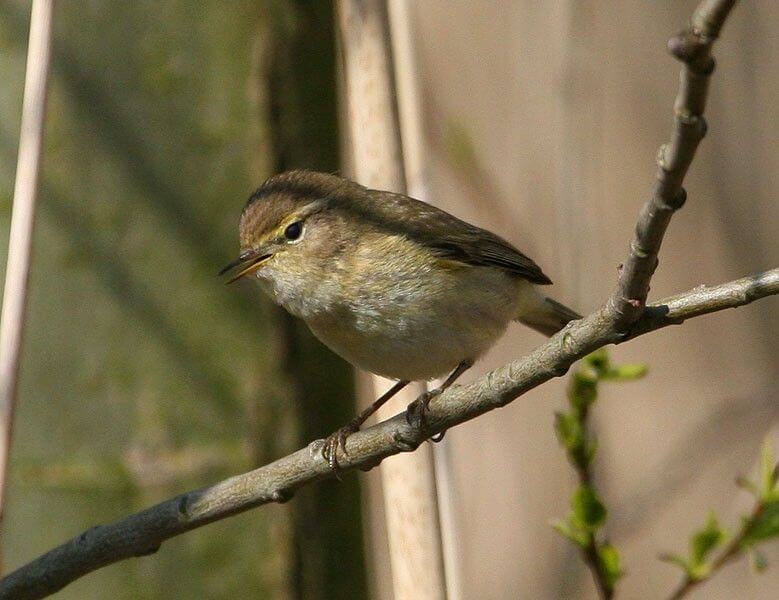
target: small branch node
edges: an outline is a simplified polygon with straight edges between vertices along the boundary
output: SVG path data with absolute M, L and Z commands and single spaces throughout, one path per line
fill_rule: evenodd
M 188 502 L 188 497 L 185 493 L 185 495 L 180 496 L 177 506 L 177 517 L 180 522 L 184 522 L 189 521 L 190 517 Z
M 90 528 L 78 536 L 77 541 L 77 545 L 83 545 L 88 543 L 88 540 L 90 536 L 102 527 L 98 525 Z
M 658 149 L 656 156 L 656 162 L 658 167 L 664 171 L 668 171 L 670 169 L 667 165 L 666 158 L 667 151 L 669 144 L 664 142 Z
M 676 209 L 683 207 L 686 202 L 687 198 L 687 193 L 686 189 L 682 187 L 679 190 L 673 200 L 673 207 Z
M 702 140 L 706 135 L 708 131 L 708 125 L 704 116 L 692 113 L 689 109 L 683 109 L 678 111 L 677 112 L 677 118 L 681 126 L 690 129 L 692 134 L 696 137 L 698 141 Z
M 272 502 L 276 503 L 283 504 L 287 502 L 294 496 L 294 491 L 287 489 L 279 489 L 273 491 L 270 496 Z
M 672 55 L 680 61 L 689 65 L 701 59 L 708 50 L 709 44 L 704 41 L 707 38 L 689 28 L 670 38 L 667 43 L 667 48 Z
M 562 365 L 557 365 L 550 371 L 553 377 L 559 378 L 564 376 L 569 372 L 570 365 L 564 364 L 560 364 Z
M 636 257 L 640 259 L 645 259 L 649 257 L 649 252 L 643 248 L 640 244 L 638 240 L 633 240 L 630 245 L 630 249 L 632 254 Z
M 716 60 L 711 56 L 706 56 L 697 61 L 686 64 L 690 70 L 697 75 L 704 77 L 708 77 L 716 70 Z
M 687 193 L 684 188 L 680 188 L 677 192 L 676 195 L 669 199 L 663 197 L 658 195 L 656 198 L 656 202 L 659 208 L 666 210 L 675 211 L 683 207 L 687 199 Z M 655 267 L 657 266 L 657 261 Z
M 324 448 L 325 444 L 325 439 L 318 439 L 311 442 L 308 446 L 309 453 L 311 457 L 315 459 L 323 457 L 322 452 Z
M 712 74 L 715 69 L 716 65 L 714 58 L 709 55 L 710 50 L 715 38 L 705 35 L 700 32 L 693 29 L 688 29 L 669 39 L 667 46 L 670 53 L 680 61 L 687 65 L 690 70 L 699 75 L 708 76 Z
M 641 300 L 633 298 L 624 298 L 624 301 L 632 307 L 636 309 L 642 308 L 643 303 Z
M 561 350 L 565 352 L 569 352 L 573 350 L 575 346 L 576 342 L 575 338 L 569 331 L 565 330 L 561 336 L 560 344 Z M 565 370 L 561 375 L 567 373 L 568 368 L 566 365 Z M 566 329 L 569 327 L 566 325 Z
M 393 435 L 393 439 L 396 445 L 401 452 L 411 452 L 415 450 L 421 443 L 411 437 L 407 437 L 401 429 L 400 431 L 396 431 Z
M 702 75 L 709 76 L 715 71 L 716 67 L 716 59 L 710 55 L 702 64 L 696 65 L 695 69 L 697 73 Z

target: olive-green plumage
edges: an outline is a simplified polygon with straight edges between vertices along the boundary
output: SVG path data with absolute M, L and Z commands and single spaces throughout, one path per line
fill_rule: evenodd
M 402 382 L 433 379 L 456 369 L 446 386 L 494 344 L 514 319 L 550 336 L 579 315 L 541 293 L 537 286 L 552 283 L 537 264 L 503 239 L 432 206 L 401 194 L 371 190 L 338 176 L 305 171 L 293 171 L 270 178 L 251 197 L 242 214 L 240 224 L 241 256 L 222 271 L 237 270 L 231 282 L 253 272 L 273 299 L 297 317 L 301 317 L 320 340 L 357 367 Z M 335 446 L 368 417 L 369 410 L 329 440 L 330 464 L 335 466 Z
M 425 247 L 438 256 L 455 260 L 475 266 L 495 266 L 537 284 L 552 284 L 551 280 L 541 271 L 537 264 L 499 236 L 461 220 L 448 213 L 416 199 L 400 194 L 367 189 L 351 181 L 332 175 L 307 171 L 291 171 L 270 179 L 253 194 L 245 208 L 242 223 L 242 240 L 251 238 L 260 229 L 265 232 L 288 217 L 295 210 L 295 206 L 325 198 L 327 210 L 342 213 L 347 220 L 390 234 L 400 233 L 410 240 Z
M 536 286 L 552 283 L 536 263 L 497 235 L 470 224 L 428 204 L 400 194 L 371 190 L 338 176 L 306 171 L 292 171 L 271 178 L 251 196 L 241 216 L 240 230 L 242 258 L 230 265 L 243 267 L 238 276 L 254 271 L 268 293 L 291 313 L 303 319 L 324 343 L 360 368 L 398 380 L 427 380 L 443 375 L 462 362 L 476 360 L 500 337 L 510 321 L 518 319 L 545 333 L 551 334 L 578 315 L 537 291 Z M 301 231 L 292 240 L 286 233 L 292 224 Z

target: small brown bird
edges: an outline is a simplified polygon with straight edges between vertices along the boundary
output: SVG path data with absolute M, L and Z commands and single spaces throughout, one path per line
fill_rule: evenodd
M 322 342 L 355 366 L 398 382 L 361 414 L 327 439 L 322 453 L 335 471 L 338 467 L 336 452 L 369 416 L 410 381 L 429 380 L 449 374 L 443 385 L 420 398 L 422 425 L 428 401 L 448 387 L 501 337 L 510 321 L 517 320 L 546 335 L 552 335 L 580 315 L 544 295 L 536 286 L 552 284 L 536 263 L 497 235 L 468 223 L 430 205 L 404 195 L 369 189 L 335 175 L 305 171 L 292 171 L 272 177 L 252 194 L 240 218 L 240 256 L 219 273 L 235 272 L 229 283 L 253 273 L 271 297 L 293 315 L 303 319 Z

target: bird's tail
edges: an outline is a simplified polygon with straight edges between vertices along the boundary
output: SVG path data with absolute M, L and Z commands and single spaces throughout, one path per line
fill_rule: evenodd
M 559 331 L 571 321 L 583 318 L 579 314 L 562 304 L 540 293 L 536 288 L 537 295 L 534 302 L 525 304 L 521 313 L 516 319 L 531 328 L 545 335 L 550 337 Z

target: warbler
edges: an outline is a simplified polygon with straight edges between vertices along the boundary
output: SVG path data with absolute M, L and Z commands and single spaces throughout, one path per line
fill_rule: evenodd
M 239 219 L 240 255 L 219 273 L 232 273 L 228 284 L 253 273 L 264 290 L 291 314 L 304 320 L 317 338 L 353 365 L 398 382 L 351 422 L 327 438 L 322 453 L 335 471 L 338 467 L 336 455 L 339 446 L 346 453 L 345 439 L 386 401 L 411 381 L 426 381 L 449 374 L 443 384 L 420 398 L 422 419 L 430 399 L 448 387 L 501 337 L 510 322 L 517 320 L 546 335 L 552 335 L 580 315 L 546 296 L 538 287 L 552 283 L 535 262 L 500 237 L 428 204 L 402 194 L 370 189 L 342 177 L 324 173 L 296 170 L 271 177 L 251 195 Z

